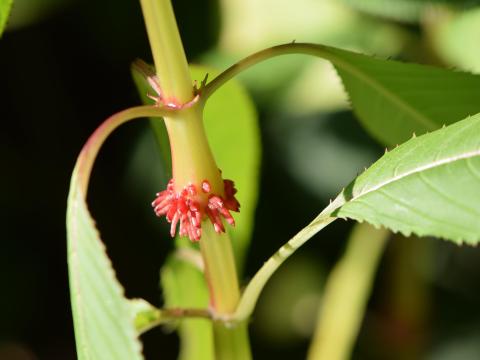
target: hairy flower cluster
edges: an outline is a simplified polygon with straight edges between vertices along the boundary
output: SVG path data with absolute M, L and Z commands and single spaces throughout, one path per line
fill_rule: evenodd
M 187 185 L 180 191 L 176 191 L 172 178 L 167 185 L 167 189 L 157 194 L 156 198 L 152 203 L 155 212 L 158 217 L 165 216 L 170 225 L 170 233 L 173 238 L 176 233 L 177 226 L 179 223 L 179 236 L 188 236 L 192 241 L 196 241 L 200 240 L 202 232 L 202 221 L 207 218 L 211 221 L 217 233 L 225 232 L 225 228 L 222 220 L 225 219 L 230 225 L 234 226 L 235 222 L 230 211 L 239 211 L 240 205 L 235 196 L 237 191 L 234 186 L 234 182 L 230 180 L 224 180 L 224 196 L 212 193 L 210 184 L 206 179 L 198 186 L 191 184 Z

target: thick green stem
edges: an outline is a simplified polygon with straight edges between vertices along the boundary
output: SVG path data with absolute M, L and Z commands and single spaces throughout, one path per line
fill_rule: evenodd
M 202 110 L 201 104 L 196 104 L 192 108 L 183 110 L 181 116 L 174 118 L 164 118 L 170 141 L 172 160 L 172 171 L 175 182 L 175 186 L 181 189 L 191 183 L 198 185 L 204 180 L 208 179 L 213 192 L 223 196 L 223 182 L 218 168 L 208 142 L 203 123 Z
M 157 75 L 162 91 L 162 95 L 166 101 L 180 104 L 185 103 L 191 100 L 193 88 L 186 58 L 170 0 L 141 0 L 141 4 L 156 70 Z
M 389 231 L 385 229 L 376 229 L 367 223 L 357 224 L 349 240 L 347 249 L 341 260 L 337 263 L 328 279 L 325 289 L 321 310 L 319 314 L 317 328 L 308 355 L 309 360 L 323 359 L 336 360 L 345 360 L 350 358 L 350 354 L 359 330 L 369 295 L 376 269 L 389 235 Z
M 243 323 L 236 324 L 235 327 L 227 327 L 222 323 L 214 323 L 215 353 L 217 360 L 221 360 L 225 359 L 232 360 L 247 360 L 252 358 L 251 356 L 249 343 L 247 322 L 241 322 Z
M 234 312 L 239 302 L 240 294 L 233 251 L 230 238 L 226 233 L 218 234 L 214 231 L 213 226 L 208 223 L 204 223 L 202 237 L 200 243 L 202 255 L 205 263 L 205 272 L 210 289 L 210 306 L 215 312 L 217 316 L 228 316 Z M 224 323 L 219 322 L 214 324 L 215 352 L 217 359 L 251 359 L 249 343 L 247 322 L 236 323 L 234 327 L 226 327 Z
M 240 295 L 233 252 L 230 239 L 226 233 L 219 234 L 214 231 L 213 226 L 206 221 L 203 226 L 202 235 L 200 245 L 203 258 L 205 262 L 205 273 L 209 283 L 211 296 L 210 301 L 210 306 L 220 315 L 226 315 L 232 313 L 235 309 L 238 303 Z
M 155 64 L 157 77 L 161 92 L 161 100 L 166 103 L 180 106 L 191 101 L 193 97 L 193 88 L 183 47 L 179 34 L 170 0 L 141 0 L 142 8 Z M 189 184 L 200 185 L 204 180 L 208 180 L 212 192 L 223 196 L 224 192 L 221 176 L 212 154 L 204 131 L 202 118 L 203 102 L 198 102 L 188 109 L 183 109 L 182 115 L 174 118 L 164 118 L 169 135 L 172 156 L 174 185 L 176 190 L 180 191 Z M 205 272 L 210 294 L 210 306 L 216 314 L 228 316 L 235 311 L 240 295 L 231 241 L 226 234 L 219 235 L 213 230 L 213 226 L 205 220 L 202 229 L 202 236 L 200 240 L 201 251 L 205 266 Z M 251 359 L 246 324 L 242 323 L 230 328 L 219 322 L 214 322 L 215 355 L 217 359 Z M 198 193 L 199 197 L 203 197 L 203 201 L 208 200 L 206 194 Z

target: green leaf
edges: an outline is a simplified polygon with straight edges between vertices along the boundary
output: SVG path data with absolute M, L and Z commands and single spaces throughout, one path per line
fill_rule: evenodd
M 87 360 L 101 359 L 124 360 L 131 359 L 142 359 L 140 343 L 137 338 L 132 315 L 122 287 L 116 279 L 111 263 L 106 254 L 104 245 L 101 241 L 93 220 L 89 213 L 83 196 L 79 189 L 76 179 L 78 175 L 76 170 L 72 177 L 71 190 L 69 196 L 67 217 L 68 257 L 71 298 L 78 358 Z
M 242 268 L 244 256 L 250 242 L 258 194 L 260 158 L 261 154 L 260 135 L 255 107 L 248 93 L 236 82 L 230 82 L 214 93 L 208 101 L 204 112 L 205 124 L 208 139 L 218 165 L 224 178 L 234 180 L 238 192 L 236 195 L 241 205 L 241 212 L 233 214 L 237 225 L 229 231 L 232 238 L 238 267 Z M 211 77 L 217 76 L 219 72 L 207 67 L 191 66 L 192 78 L 200 82 L 207 72 Z
M 413 233 L 420 236 L 434 236 L 451 240 L 459 244 L 463 242 L 474 245 L 480 240 L 480 189 L 480 114 L 472 117 L 435 132 L 412 139 L 385 155 L 344 189 L 336 199 L 323 213 L 331 216 L 352 218 L 358 221 L 366 221 L 376 226 L 383 226 L 408 236 Z
M 447 127 L 422 136 L 413 138 L 385 155 L 344 189 L 335 200 L 312 221 L 271 256 L 254 276 L 244 291 L 234 316 L 237 321 L 246 319 L 252 313 L 259 296 L 266 283 L 282 263 L 301 246 L 326 226 L 340 217 L 354 219 L 361 222 L 365 221 L 377 227 L 382 226 L 405 235 L 434 236 L 452 241 L 458 244 L 463 242 L 473 245 L 480 241 L 480 140 L 480 113 Z
M 7 23 L 8 17 L 12 6 L 13 0 L 0 0 L 0 38 L 1 36 Z
M 170 256 L 161 271 L 161 283 L 165 298 L 165 303 L 166 307 L 177 308 L 208 308 L 209 295 L 208 290 L 203 273 L 182 258 L 178 252 Z M 187 360 L 191 359 L 206 360 L 214 360 L 213 331 L 211 321 L 204 319 L 179 319 L 178 330 L 181 341 L 180 347 L 179 360 Z
M 325 57 L 333 63 L 341 78 L 349 95 L 355 112 L 364 126 L 377 140 L 388 145 L 394 145 L 402 143 L 411 137 L 413 133 L 420 134 L 438 129 L 445 124 L 450 124 L 466 117 L 480 112 L 480 103 L 477 95 L 480 91 L 480 76 L 433 67 L 378 59 L 334 48 L 326 48 L 327 53 Z
M 406 141 L 414 133 L 420 134 L 437 129 L 444 125 L 453 123 L 473 114 L 480 112 L 480 103 L 477 95 L 480 91 L 480 75 L 476 75 L 427 66 L 380 59 L 348 51 L 326 46 L 306 43 L 294 43 L 276 46 L 259 52 L 248 57 L 231 67 L 207 85 L 207 95 L 221 86 L 227 81 L 244 70 L 263 61 L 279 55 L 296 54 L 312 55 L 328 60 L 333 64 L 341 78 L 352 103 L 353 109 L 366 129 L 379 141 L 390 146 Z
M 414 22 L 419 20 L 422 13 L 426 6 L 433 1 L 419 0 L 397 0 L 393 1 L 385 0 L 343 0 L 343 2 L 358 10 L 374 15 L 380 16 L 402 21 L 410 22 Z
M 141 348 L 134 322 L 135 315 L 129 302 L 124 296 L 124 290 L 116 278 L 112 266 L 86 204 L 86 198 L 91 170 L 100 147 L 113 130 L 125 122 L 136 118 L 150 116 L 164 116 L 166 111 L 154 107 L 145 106 L 127 109 L 111 116 L 94 132 L 84 146 L 77 160 L 71 179 L 67 208 L 68 266 L 72 309 L 78 358 L 88 360 L 104 359 L 121 360 L 129 360 L 142 359 Z
M 137 298 L 129 300 L 130 308 L 136 329 L 138 334 L 142 334 L 158 324 L 162 321 L 162 312 L 158 309 L 145 300 L 140 298 Z

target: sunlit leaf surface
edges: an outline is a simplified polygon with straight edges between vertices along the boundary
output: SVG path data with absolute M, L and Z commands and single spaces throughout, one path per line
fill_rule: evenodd
M 480 114 L 424 136 L 412 139 L 385 155 L 343 190 L 337 198 L 324 212 L 340 217 L 346 217 L 368 222 L 376 226 L 383 226 L 408 236 L 413 233 L 422 236 L 434 236 L 460 243 L 476 244 L 480 239 L 480 147 Z

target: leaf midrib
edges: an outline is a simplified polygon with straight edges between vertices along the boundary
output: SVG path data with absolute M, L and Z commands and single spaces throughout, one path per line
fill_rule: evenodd
M 480 155 L 480 149 L 477 150 L 466 152 L 462 154 L 454 156 L 447 157 L 442 159 L 436 160 L 431 163 L 425 164 L 395 176 L 387 180 L 380 183 L 364 192 L 363 192 L 358 195 L 353 197 L 337 208 L 340 209 L 344 205 L 354 201 L 368 194 L 376 191 L 390 184 L 405 178 L 422 172 L 428 170 L 446 165 L 453 163 L 457 161 L 469 159 Z

